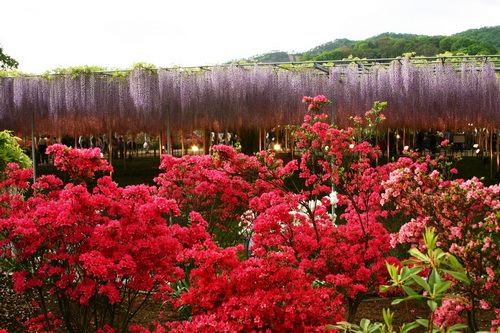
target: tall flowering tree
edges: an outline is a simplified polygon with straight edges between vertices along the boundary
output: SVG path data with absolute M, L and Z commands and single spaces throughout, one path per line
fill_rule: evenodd
M 31 78 L 22 76 L 13 78 L 0 77 L 0 122 L 12 130 L 29 132 L 25 115 L 35 114 L 37 132 L 62 133 L 107 132 L 111 129 L 122 133 L 165 130 L 169 123 L 174 130 L 212 129 L 216 131 L 246 129 L 272 128 L 279 125 L 300 124 L 302 114 L 301 97 L 313 93 L 324 95 L 335 100 L 335 123 L 343 128 L 349 127 L 350 116 L 360 116 L 378 100 L 388 101 L 387 120 L 382 127 L 403 128 L 466 129 L 469 123 L 482 127 L 499 126 L 498 110 L 500 102 L 499 79 L 493 63 L 485 62 L 480 66 L 464 61 L 458 68 L 448 63 L 418 64 L 410 59 L 401 59 L 388 65 L 369 66 L 360 61 L 352 64 L 333 67 L 326 73 L 308 68 L 294 67 L 284 69 L 278 66 L 217 66 L 194 70 L 164 69 L 157 70 L 136 68 L 126 76 L 115 77 L 96 72 L 59 73 L 48 78 L 44 77 Z

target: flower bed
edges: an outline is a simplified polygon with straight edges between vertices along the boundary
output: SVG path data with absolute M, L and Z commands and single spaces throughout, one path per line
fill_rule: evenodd
M 324 331 L 327 325 L 358 318 L 363 301 L 376 295 L 385 297 L 407 293 L 411 299 L 425 300 L 430 308 L 427 313 L 432 322 L 446 328 L 463 321 L 470 330 L 478 330 L 478 310 L 490 308 L 497 317 L 490 325 L 498 325 L 499 274 L 500 186 L 485 187 L 479 180 L 453 180 L 455 171 L 446 158 L 410 154 L 384 166 L 374 165 L 380 151 L 367 142 L 382 119 L 383 103 L 376 103 L 363 119 L 355 119 L 356 128 L 338 129 L 328 123 L 320 108 L 330 102 L 323 96 L 303 98 L 311 106 L 302 126 L 293 128 L 296 145 L 305 151 L 300 160 L 284 163 L 269 152 L 247 157 L 228 145 L 213 146 L 213 155 L 176 158 L 165 154 L 160 167 L 165 171 L 157 177 L 155 186 L 140 185 L 119 187 L 105 173 L 113 170 L 99 156 L 98 150 L 74 150 L 56 144 L 47 150 L 56 157 L 55 164 L 69 174 L 70 182 L 66 184 L 55 176 L 43 176 L 29 186 L 30 172 L 10 163 L 7 169 L 8 178 L 0 186 L 17 186 L 23 194 L 1 194 L 0 199 L 0 241 L 2 268 L 12 272 L 14 291 L 30 295 L 35 316 L 26 325 L 33 331 L 102 332 L 149 332 L 150 324 L 142 322 L 135 324 L 136 318 L 150 318 L 151 311 L 144 311 L 146 304 L 172 304 L 176 316 L 167 315 L 155 322 L 154 332 Z M 423 236 L 430 230 L 438 233 L 432 245 Z M 302 181 L 289 189 L 289 178 L 294 174 Z M 47 301 L 56 299 L 57 313 Z

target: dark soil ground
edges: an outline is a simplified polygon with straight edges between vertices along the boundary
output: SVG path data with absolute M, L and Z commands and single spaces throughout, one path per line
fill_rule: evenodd
M 10 333 L 23 333 L 28 331 L 22 324 L 33 315 L 28 304 L 30 300 L 26 300 L 23 295 L 17 294 L 13 291 L 10 279 L 3 275 L 0 275 L 0 329 L 6 329 Z M 362 318 L 366 318 L 373 322 L 383 322 L 382 309 L 389 308 L 395 313 L 394 318 L 394 323 L 395 327 L 399 327 L 403 323 L 407 323 L 419 318 L 427 318 L 428 313 L 426 306 L 417 303 L 401 304 L 396 306 L 391 305 L 392 299 L 388 299 L 375 297 L 366 299 L 360 306 L 354 321 L 357 324 Z M 166 308 L 161 308 L 161 305 L 149 304 L 146 308 L 137 322 L 147 327 L 153 321 L 158 319 L 158 313 Z M 483 311 L 478 315 L 481 330 L 489 330 L 491 320 L 495 319 L 493 311 Z

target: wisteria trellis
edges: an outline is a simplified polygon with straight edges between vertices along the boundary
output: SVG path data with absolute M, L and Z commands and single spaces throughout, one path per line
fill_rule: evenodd
M 27 133 L 31 131 L 31 114 L 35 115 L 35 130 L 39 133 L 67 134 L 76 133 L 106 133 L 111 130 L 119 133 L 158 132 L 165 130 L 168 121 L 173 130 L 188 131 L 202 127 L 217 130 L 245 128 L 269 128 L 275 125 L 299 124 L 306 107 L 301 101 L 303 96 L 323 94 L 334 101 L 335 123 L 341 127 L 348 126 L 349 117 L 362 114 L 372 106 L 374 101 L 388 101 L 386 127 L 395 128 L 464 129 L 471 123 L 479 127 L 500 127 L 500 80 L 492 63 L 484 62 L 479 71 L 475 65 L 464 62 L 460 71 L 448 64 L 417 65 L 408 60 L 387 65 L 363 68 L 361 64 L 344 67 L 331 67 L 329 75 L 308 69 L 294 68 L 286 70 L 271 66 L 239 67 L 216 67 L 195 72 L 168 70 L 133 70 L 127 78 L 112 78 L 101 73 L 44 77 L 0 77 L 0 123 L 2 128 Z

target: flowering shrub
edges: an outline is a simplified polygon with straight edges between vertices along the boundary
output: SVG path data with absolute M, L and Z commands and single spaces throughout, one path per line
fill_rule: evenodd
M 5 130 L 0 132 L 0 177 L 1 174 L 9 163 L 14 163 L 18 164 L 22 168 L 28 168 L 31 164 L 29 157 L 24 153 L 19 143 L 21 140 L 13 135 L 10 131 Z
M 279 252 L 271 252 L 262 257 L 255 257 L 242 261 L 238 257 L 242 246 L 223 249 L 215 248 L 202 250 L 194 248 L 186 258 L 195 262 L 198 268 L 191 270 L 191 286 L 188 293 L 183 294 L 180 302 L 192 304 L 194 319 L 190 322 L 176 323 L 169 325 L 175 332 L 183 332 L 194 325 L 199 328 L 220 323 L 230 323 L 232 332 L 245 332 L 253 330 L 279 332 L 289 332 L 293 330 L 308 331 L 322 331 L 329 320 L 340 320 L 342 316 L 342 298 L 328 288 L 313 285 L 314 276 L 297 267 L 298 263 L 293 253 L 287 251 Z M 322 309 L 321 313 L 317 312 L 318 307 Z
M 248 156 L 238 152 L 232 147 L 224 145 L 215 145 L 213 149 L 213 155 L 195 156 L 187 155 L 179 158 L 169 155 L 163 155 L 160 168 L 166 170 L 155 179 L 159 186 L 159 194 L 166 198 L 175 199 L 181 211 L 178 221 L 182 223 L 192 210 L 196 210 L 208 223 L 208 232 L 216 235 L 216 241 L 222 246 L 234 245 L 241 242 L 239 220 L 243 212 L 247 210 L 250 198 L 269 191 L 279 191 L 283 186 L 283 178 L 291 174 L 295 168 L 295 161 L 283 166 L 282 160 L 277 160 L 272 153 L 263 152 L 257 156 Z
M 322 108 L 323 106 L 327 104 L 331 104 L 331 100 L 330 102 L 324 95 L 318 95 L 314 97 L 306 96 L 304 96 L 302 100 L 303 103 L 309 103 L 308 107 L 308 111 L 315 112 L 319 112 Z
M 30 172 L 10 163 L 6 170 L 8 177 L 1 185 L 30 189 L 24 197 L 15 192 L 0 194 L 0 262 L 11 271 L 16 291 L 31 294 L 40 315 L 26 324 L 36 330 L 64 330 L 70 332 L 149 332 L 148 328 L 129 325 L 132 318 L 150 298 L 156 298 L 170 302 L 187 316 L 183 320 L 155 323 L 155 332 L 173 332 L 324 331 L 325 325 L 353 317 L 360 302 L 368 295 L 375 293 L 394 275 L 387 272 L 387 264 L 399 275 L 399 261 L 388 254 L 397 244 L 416 243 L 422 247 L 420 236 L 426 226 L 433 226 L 440 235 L 438 246 L 453 255 L 467 271 L 467 288 L 454 274 L 443 271 L 452 282 L 443 286 L 467 300 L 467 306 L 458 305 L 452 299 L 441 297 L 434 308 L 432 323 L 448 325 L 461 319 L 450 315 L 470 311 L 468 328 L 476 329 L 473 317 L 477 299 L 482 308 L 493 307 L 498 312 L 499 269 L 498 262 L 499 186 L 484 187 L 478 180 L 449 180 L 441 176 L 445 168 L 454 173 L 446 159 L 419 158 L 410 155 L 383 166 L 373 166 L 380 152 L 365 141 L 383 118 L 383 103 L 376 103 L 363 119 L 355 119 L 355 128 L 339 129 L 328 123 L 328 116 L 319 112 L 329 102 L 324 96 L 304 97 L 309 109 L 302 126 L 294 128 L 295 143 L 303 153 L 299 162 L 284 163 L 268 151 L 249 157 L 228 146 L 216 145 L 211 156 L 162 156 L 162 173 L 156 178 L 157 186 L 138 185 L 119 188 L 109 176 L 96 177 L 96 171 L 113 172 L 96 149 L 73 150 L 61 145 L 50 146 L 49 153 L 55 155 L 55 165 L 70 176 L 69 184 L 54 176 L 41 176 L 29 187 Z M 383 224 L 394 217 L 405 219 L 393 236 Z M 54 316 L 48 299 L 57 299 L 59 318 Z M 249 242 L 248 254 L 244 254 L 242 231 Z M 288 177 L 297 181 L 293 189 L 288 189 Z
M 32 186 L 34 195 L 24 200 L 18 195 L 4 195 L 0 197 L 2 210 L 0 217 L 0 258 L 3 267 L 9 267 L 13 271 L 14 287 L 17 292 L 30 294 L 36 302 L 43 320 L 35 320 L 30 324 L 42 325 L 45 330 L 53 329 L 53 323 L 61 323 L 51 319 L 48 298 L 56 298 L 66 332 L 93 332 L 107 325 L 115 330 L 125 330 L 131 319 L 141 308 L 145 301 L 151 297 L 167 297 L 172 290 L 169 284 L 184 277 L 184 271 L 177 264 L 177 256 L 183 251 L 198 242 L 210 238 L 203 226 L 193 222 L 189 227 L 167 224 L 166 216 L 180 213 L 175 201 L 158 196 L 156 188 L 142 185 L 120 188 L 107 176 L 100 178 L 91 193 L 84 184 L 63 186 L 62 181 L 53 176 L 42 176 Z M 82 154 L 68 154 L 81 160 L 94 155 Z M 93 165 L 85 175 L 90 175 L 100 164 L 88 162 Z M 9 177 L 25 176 L 13 168 Z M 62 166 L 74 162 L 61 160 Z M 79 176 L 83 174 L 76 171 L 72 175 Z
M 379 150 L 360 138 L 366 135 L 364 127 L 359 124 L 357 128 L 338 129 L 328 123 L 328 115 L 319 113 L 321 106 L 328 104 L 319 97 L 319 102 L 305 97 L 303 101 L 311 103 L 308 109 L 314 111 L 314 114 L 305 116 L 303 125 L 294 132 L 297 146 L 304 150 L 299 167 L 300 175 L 304 180 L 305 186 L 301 192 L 306 198 L 312 199 L 327 195 L 334 190 L 338 192 L 338 199 L 342 212 L 336 226 L 326 220 L 317 219 L 313 214 L 309 214 L 309 222 L 305 226 L 312 224 L 316 242 L 316 246 L 308 245 L 314 255 L 305 261 L 316 275 L 317 279 L 343 293 L 346 298 L 349 320 L 353 317 L 359 304 L 366 295 L 375 293 L 380 285 L 388 278 L 384 264 L 385 260 L 396 264 L 396 258 L 387 255 L 391 249 L 389 245 L 389 234 L 381 222 L 393 212 L 381 208 L 380 202 L 382 190 L 380 183 L 387 178 L 390 167 L 373 168 L 370 163 L 378 157 Z M 374 129 L 384 117 L 381 113 L 385 104 L 375 103 L 374 108 L 367 113 L 366 120 Z M 303 229 L 289 234 L 301 237 L 307 233 Z
M 393 238 L 393 244 L 409 242 L 423 245 L 419 239 L 425 227 L 432 227 L 440 234 L 439 246 L 456 257 L 466 270 L 471 283 L 466 286 L 460 283 L 454 285 L 453 291 L 469 300 L 470 308 L 467 309 L 468 325 L 476 331 L 478 327 L 475 318 L 476 300 L 482 300 L 483 306 L 500 307 L 498 300 L 500 296 L 500 267 L 498 259 L 500 255 L 500 237 L 498 232 L 500 228 L 500 186 L 496 185 L 486 187 L 476 178 L 466 181 L 460 179 L 447 181 L 436 167 L 440 162 L 429 157 L 413 159 L 406 157 L 399 160 L 398 165 L 383 184 L 385 191 L 383 198 L 385 202 L 390 201 L 407 214 L 407 222 Z M 448 315 L 459 312 L 451 311 Z
M 459 296 L 450 294 L 449 290 L 452 285 L 452 281 L 446 280 L 444 276 L 451 276 L 456 280 L 468 285 L 470 281 L 464 273 L 463 268 L 454 256 L 436 247 L 438 237 L 433 229 L 426 228 L 422 238 L 426 249 L 425 254 L 414 248 L 409 250 L 411 258 L 403 262 L 403 267 L 398 267 L 386 262 L 387 269 L 391 277 L 391 285 L 384 285 L 379 288 L 383 291 L 394 289 L 402 289 L 408 297 L 396 299 L 392 302 L 393 306 L 404 301 L 417 300 L 421 302 L 425 299 L 429 309 L 429 319 L 417 319 L 413 322 L 403 324 L 400 328 L 400 332 L 407 332 L 420 326 L 425 326 L 427 332 L 461 332 L 458 330 L 468 328 L 461 321 L 450 315 L 467 307 L 467 302 Z M 339 322 L 335 325 L 327 325 L 328 329 L 339 329 L 345 332 L 360 331 L 360 327 L 363 332 L 394 332 L 393 319 L 394 314 L 388 309 L 383 310 L 384 323 L 371 323 L 366 319 L 362 319 L 359 326 L 348 322 Z M 423 288 L 423 293 L 417 292 Z
M 46 148 L 46 153 L 54 156 L 54 164 L 60 171 L 66 171 L 71 179 L 76 182 L 84 181 L 88 181 L 95 176 L 96 171 L 112 172 L 113 170 L 112 166 L 108 165 L 107 161 L 101 157 L 101 152 L 99 148 L 81 149 L 73 149 L 61 144 L 54 144 Z

